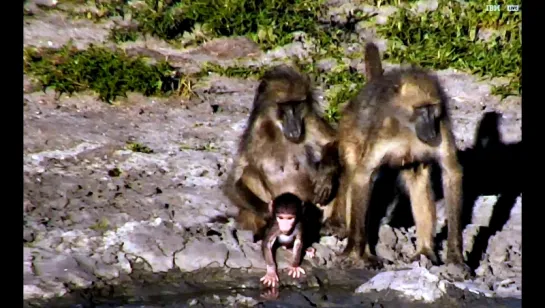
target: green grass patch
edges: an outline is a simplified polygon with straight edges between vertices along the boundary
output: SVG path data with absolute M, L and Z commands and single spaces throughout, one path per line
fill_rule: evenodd
M 378 27 L 378 33 L 389 40 L 388 49 L 384 56 L 384 60 L 400 63 L 411 63 L 436 70 L 440 69 L 455 68 L 482 76 L 491 77 L 506 77 L 510 79 L 509 85 L 496 89 L 494 93 L 505 95 L 522 95 L 521 78 L 522 59 L 521 26 L 521 12 L 510 12 L 504 9 L 498 12 L 492 12 L 486 11 L 486 4 L 500 4 L 503 8 L 508 4 L 521 4 L 519 0 L 506 2 L 493 0 L 463 3 L 456 1 L 440 0 L 438 9 L 432 12 L 414 14 L 406 9 L 401 9 L 390 18 L 388 24 Z M 486 40 L 479 39 L 478 34 L 488 32 L 492 35 Z
M 129 42 L 130 41 L 135 41 L 137 40 L 139 36 L 139 32 L 135 28 L 125 27 L 116 26 L 111 29 L 109 35 L 108 34 L 108 39 L 117 43 Z
M 245 35 L 250 37 L 267 49 L 291 42 L 293 32 L 297 31 L 310 32 L 316 32 L 316 21 L 322 9 L 324 0 L 265 0 L 261 1 L 243 0 L 190 0 L 186 1 L 176 0 L 171 1 L 157 0 L 146 0 L 147 8 L 135 10 L 132 15 L 138 21 L 140 31 L 147 34 L 151 34 L 166 40 L 174 40 L 181 39 L 185 34 L 190 35 L 196 28 L 202 37 L 211 37 L 241 35 Z
M 341 113 L 341 106 L 353 97 L 359 90 L 365 81 L 364 75 L 359 73 L 354 67 L 351 67 L 343 62 L 334 58 L 329 58 L 330 61 L 335 61 L 336 63 L 331 70 L 324 72 L 320 70 L 314 61 L 303 63 L 295 63 L 300 69 L 311 77 L 316 85 L 322 86 L 325 91 L 325 100 L 329 103 L 325 111 L 325 116 L 327 120 L 333 123 L 339 120 Z
M 202 77 L 206 76 L 210 73 L 214 73 L 223 76 L 234 78 L 243 78 L 245 79 L 250 77 L 255 78 L 261 78 L 267 68 L 268 67 L 262 66 L 261 67 L 255 66 L 232 66 L 224 67 L 214 63 L 208 62 L 205 62 L 201 68 L 201 71 L 196 76 Z
M 54 89 L 61 95 L 65 93 L 71 94 L 79 91 L 92 90 L 98 93 L 99 99 L 110 103 L 118 96 L 126 97 L 126 92 L 138 92 L 148 96 L 155 95 L 159 96 L 179 92 L 186 82 L 179 82 L 185 78 L 177 75 L 176 71 L 166 62 L 159 62 L 154 65 L 149 64 L 141 57 L 130 57 L 120 50 L 112 50 L 100 47 L 92 46 L 84 50 L 79 50 L 69 45 L 67 45 L 58 50 L 29 48 L 24 49 L 24 72 L 34 76 L 42 85 L 44 89 L 50 87 Z
M 148 154 L 154 153 L 154 151 L 150 148 L 147 146 L 140 143 L 134 142 L 127 142 L 126 148 L 131 151 L 136 152 Z
M 109 220 L 105 217 L 102 217 L 94 224 L 89 227 L 91 229 L 95 231 L 103 233 L 109 230 L 110 224 Z
M 135 41 L 140 34 L 152 35 L 174 43 L 189 41 L 199 43 L 215 37 L 239 35 L 250 37 L 266 50 L 292 42 L 296 31 L 306 33 L 305 43 L 313 43 L 315 47 L 311 58 L 296 62 L 301 70 L 313 76 L 316 84 L 323 86 L 329 106 L 326 111 L 327 118 L 334 122 L 339 118 L 341 105 L 353 97 L 365 81 L 363 76 L 346 63 L 346 59 L 363 58 L 360 51 L 347 55 L 343 44 L 361 42 L 355 33 L 355 24 L 371 17 L 358 8 L 346 17 L 348 21 L 345 25 L 319 21 L 324 15 L 324 0 L 265 0 L 261 1 L 239 0 L 147 0 L 130 7 L 123 1 L 99 3 L 101 16 L 121 15 L 129 12 L 138 25 L 134 28 L 114 28 L 109 37 L 116 42 Z M 503 96 L 521 94 L 521 12 L 486 12 L 486 4 L 518 4 L 490 0 L 475 2 L 464 2 L 440 0 L 438 10 L 415 14 L 410 9 L 416 1 L 386 0 L 369 0 L 360 2 L 377 6 L 392 5 L 398 8 L 385 25 L 378 25 L 378 34 L 390 42 L 384 57 L 385 62 L 410 63 L 432 69 L 456 68 L 485 77 L 506 77 L 511 81 L 506 85 L 494 88 L 493 93 Z M 45 87 L 53 87 L 62 94 L 89 89 L 96 91 L 102 100 L 110 102 L 118 96 L 124 96 L 128 90 L 149 95 L 160 95 L 176 92 L 191 93 L 191 85 L 185 77 L 173 76 L 174 69 L 164 62 L 149 66 L 144 59 L 128 57 L 122 52 L 93 47 L 81 52 L 67 46 L 59 51 L 25 49 L 25 71 L 37 77 Z M 247 78 L 260 78 L 268 67 L 222 67 L 216 64 L 206 63 L 197 77 L 202 77 L 211 72 L 230 77 Z M 316 63 L 325 58 L 335 62 L 331 70 L 320 71 Z M 480 40 L 478 35 L 487 32 L 493 33 L 488 40 Z

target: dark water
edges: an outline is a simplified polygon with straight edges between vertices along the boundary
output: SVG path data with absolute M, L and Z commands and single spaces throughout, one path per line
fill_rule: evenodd
M 355 295 L 354 290 L 376 274 L 363 269 L 337 270 L 312 269 L 312 276 L 316 278 L 320 287 L 313 288 L 304 284 L 293 286 L 281 286 L 276 300 L 262 298 L 264 291 L 259 282 L 259 278 L 262 273 L 243 270 L 231 270 L 227 273 L 221 269 L 205 269 L 190 273 L 182 273 L 178 271 L 170 271 L 166 273 L 152 273 L 135 269 L 130 276 L 123 277 L 116 285 L 97 282 L 90 289 L 75 290 L 62 297 L 43 301 L 24 301 L 24 307 L 79 308 L 111 308 L 206 307 L 408 307 L 436 307 L 440 308 L 459 307 L 505 307 L 514 308 L 522 306 L 520 299 L 497 298 L 488 298 L 447 285 L 447 295 L 432 304 L 415 303 L 404 299 L 401 293 L 391 290 Z
M 77 296 L 72 295 L 67 297 L 40 304 L 25 303 L 24 307 L 56 307 L 85 308 L 89 307 L 98 308 L 155 308 L 162 307 L 166 308 L 183 307 L 318 307 L 404 307 L 408 308 L 419 307 L 439 307 L 443 308 L 452 307 L 506 307 L 513 308 L 522 306 L 520 299 L 500 298 L 487 298 L 468 292 L 454 290 L 452 293 L 432 304 L 410 302 L 404 299 L 395 291 L 391 290 L 371 293 L 363 295 L 353 293 L 354 288 L 333 287 L 329 288 L 309 289 L 291 289 L 285 288 L 280 290 L 279 297 L 275 300 L 267 300 L 260 297 L 262 290 L 253 289 L 233 290 L 225 290 L 178 294 L 165 294 L 138 296 L 127 298 L 108 298 Z M 241 301 L 241 297 L 250 297 L 250 302 Z

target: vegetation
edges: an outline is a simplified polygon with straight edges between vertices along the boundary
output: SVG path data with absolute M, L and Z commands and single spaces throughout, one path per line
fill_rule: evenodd
M 492 77 L 506 77 L 510 79 L 509 85 L 496 89 L 495 92 L 503 96 L 511 94 L 516 95 L 522 95 L 521 80 L 522 57 L 521 28 L 521 12 L 510 12 L 504 9 L 496 12 L 490 12 L 486 10 L 486 4 L 498 4 L 504 7 L 508 4 L 516 4 L 517 0 L 505 2 L 493 0 L 463 3 L 456 1 L 440 0 L 438 9 L 434 11 L 416 14 L 406 9 L 399 10 L 395 15 L 390 17 L 391 22 L 378 28 L 378 33 L 383 37 L 388 38 L 390 43 L 384 59 L 400 63 L 412 63 L 434 69 L 445 69 L 451 67 L 483 76 Z M 485 39 L 479 39 L 478 34 L 490 33 L 490 37 Z
M 117 26 L 111 29 L 109 36 L 109 39 L 117 43 L 119 43 L 131 41 L 135 41 L 138 39 L 139 35 L 137 29 L 126 27 L 121 27 Z
M 109 230 L 110 224 L 109 220 L 105 217 L 101 217 L 96 223 L 90 226 L 90 230 L 91 229 L 98 232 L 103 233 Z
M 53 87 L 59 94 L 66 93 L 71 94 L 78 91 L 92 90 L 98 93 L 100 99 L 110 103 L 118 96 L 126 96 L 126 92 L 130 91 L 142 93 L 147 96 L 167 94 L 179 90 L 181 76 L 177 76 L 176 71 L 166 62 L 160 62 L 154 65 L 147 64 L 142 57 L 128 57 L 123 51 L 94 46 L 84 50 L 78 50 L 69 44 L 59 50 L 30 48 L 24 49 L 24 72 L 35 76 L 44 88 Z
M 127 142 L 127 149 L 132 151 L 141 153 L 150 154 L 154 152 L 152 149 L 145 145 L 135 142 Z
M 134 17 L 138 21 L 140 30 L 144 33 L 154 35 L 166 40 L 173 40 L 182 38 L 185 33 L 187 38 L 194 29 L 208 37 L 217 36 L 248 35 L 266 48 L 282 45 L 291 42 L 293 31 L 314 32 L 316 25 L 316 21 L 322 7 L 323 0 L 266 0 L 262 1 L 242 0 L 217 0 L 213 1 L 197 0 L 189 0 L 185 1 L 177 0 L 166 1 L 160 0 L 146 0 L 147 9 L 134 11 Z
M 141 35 L 152 35 L 174 43 L 199 43 L 215 37 L 238 35 L 250 37 L 265 50 L 284 45 L 293 41 L 297 33 L 304 32 L 304 43 L 313 47 L 311 58 L 295 61 L 300 68 L 314 77 L 316 82 L 324 87 L 329 107 L 325 113 L 332 122 L 339 118 L 339 106 L 351 98 L 364 82 L 363 76 L 352 66 L 347 64 L 349 59 L 361 59 L 361 52 L 347 53 L 347 44 L 361 44 L 355 29 L 360 21 L 372 24 L 372 16 L 357 8 L 347 15 L 345 24 L 333 22 L 325 13 L 324 0 L 265 0 L 261 1 L 239 0 L 146 0 L 130 6 L 123 1 L 99 2 L 98 6 L 101 16 L 123 15 L 129 12 L 138 25 L 130 28 L 114 27 L 109 38 L 117 42 L 136 40 Z M 378 34 L 389 41 L 383 60 L 396 63 L 410 63 L 437 70 L 451 67 L 486 77 L 507 77 L 510 83 L 494 89 L 494 94 L 504 95 L 521 95 L 521 13 L 502 10 L 498 12 L 486 12 L 486 4 L 521 4 L 514 1 L 489 0 L 474 2 L 440 0 L 437 10 L 415 13 L 415 0 L 368 0 L 360 2 L 377 6 L 392 5 L 398 9 L 385 24 L 377 26 Z M 109 101 L 132 90 L 149 95 L 158 95 L 176 92 L 191 93 L 191 86 L 186 77 L 175 76 L 174 69 L 164 62 L 150 65 L 140 58 L 127 57 L 122 51 L 92 47 L 84 51 L 77 51 L 69 46 L 57 51 L 25 49 L 25 71 L 36 75 L 45 87 L 51 86 L 63 93 L 90 89 L 99 93 L 100 98 Z M 196 77 L 201 77 L 210 72 L 232 77 L 259 77 L 268 68 L 243 66 L 223 67 L 208 62 Z M 317 64 L 324 60 L 334 62 L 330 70 L 320 69 Z

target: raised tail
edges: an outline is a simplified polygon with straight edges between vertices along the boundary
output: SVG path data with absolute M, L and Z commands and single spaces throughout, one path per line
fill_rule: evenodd
M 365 45 L 365 55 L 364 59 L 365 65 L 365 76 L 368 82 L 378 77 L 382 76 L 383 70 L 379 51 L 377 46 L 374 43 L 370 42 Z

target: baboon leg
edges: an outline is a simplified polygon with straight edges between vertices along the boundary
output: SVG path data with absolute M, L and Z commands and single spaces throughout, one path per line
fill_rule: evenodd
M 240 177 L 236 178 L 236 173 L 232 173 L 223 189 L 224 193 L 239 210 L 235 220 L 238 224 L 239 228 L 252 231 L 255 237 L 259 238 L 264 230 L 266 224 L 266 220 L 270 215 L 268 208 L 268 202 L 270 199 L 270 195 L 259 175 L 253 172 L 251 168 L 247 167 L 242 170 Z
M 347 207 L 349 195 L 349 188 L 350 184 L 348 181 L 348 172 L 342 174 L 339 180 L 339 187 L 336 198 L 333 203 L 333 207 L 330 218 L 327 220 L 334 226 L 343 226 L 348 229 L 347 219 Z
M 330 203 L 331 209 L 324 212 L 323 223 L 324 221 L 325 226 L 330 227 L 334 229 L 343 229 L 347 227 L 345 224 L 346 210 L 346 201 L 348 185 L 347 179 L 348 175 L 348 171 L 345 170 L 341 172 L 339 177 L 338 188 L 334 199 Z M 344 238 L 344 236 L 338 235 Z
M 347 193 L 347 208 L 350 211 L 346 212 L 349 231 L 347 246 L 343 252 L 345 256 L 355 250 L 359 258 L 369 258 L 369 250 L 367 250 L 367 240 L 366 225 L 368 205 L 372 188 L 372 183 L 371 179 L 373 174 L 372 169 L 366 168 L 365 161 L 362 164 L 358 166 L 353 174 L 351 183 L 349 186 Z
M 462 193 L 462 169 L 456 157 L 456 150 L 452 141 L 449 151 L 443 151 L 444 155 L 441 156 L 440 164 L 442 169 L 442 182 L 445 199 L 447 205 L 448 233 L 447 245 L 448 249 L 447 256 L 447 263 L 460 264 L 464 263 L 463 254 L 463 244 L 461 218 L 463 196 Z
M 339 226 L 343 226 L 346 231 L 348 231 L 350 225 L 352 206 L 352 196 L 351 190 L 352 182 L 358 161 L 357 157 L 360 155 L 357 145 L 350 142 L 346 142 L 339 143 L 339 157 L 341 161 L 342 168 L 339 181 L 339 185 L 335 200 L 332 219 L 333 225 Z
M 409 169 L 401 172 L 402 181 L 409 194 L 412 211 L 416 226 L 417 244 L 415 255 L 411 257 L 411 261 L 418 260 L 421 254 L 424 255 L 434 263 L 437 263 L 437 258 L 434 249 L 434 239 L 436 223 L 436 208 L 433 199 L 430 176 L 429 165 L 420 164 L 416 170 Z
M 258 215 L 253 211 L 241 208 L 235 220 L 239 225 L 241 229 L 248 230 L 252 231 L 257 241 L 263 236 L 262 232 L 264 231 L 266 224 L 266 220 L 262 217 Z

